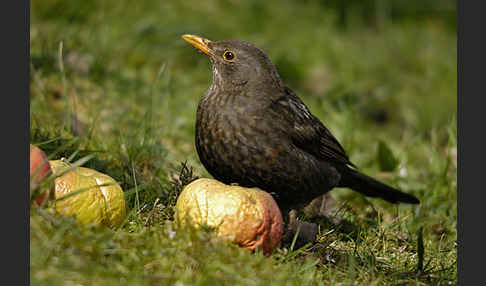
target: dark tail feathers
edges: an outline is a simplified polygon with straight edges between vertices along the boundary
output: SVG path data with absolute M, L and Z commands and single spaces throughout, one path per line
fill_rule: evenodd
M 398 203 L 400 202 L 412 204 L 419 204 L 420 202 L 416 197 L 393 188 L 370 177 L 366 175 L 351 169 L 348 169 L 342 173 L 341 171 L 342 177 L 339 187 L 346 187 L 370 197 L 378 197 L 392 203 Z

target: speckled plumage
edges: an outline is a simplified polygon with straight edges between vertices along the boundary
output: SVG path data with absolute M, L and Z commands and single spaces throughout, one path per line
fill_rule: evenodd
M 185 36 L 186 40 L 209 55 L 212 66 L 213 81 L 210 87 L 199 103 L 196 121 L 196 148 L 201 162 L 214 178 L 227 184 L 235 183 L 247 187 L 258 187 L 272 194 L 281 208 L 285 210 L 308 203 L 318 196 L 327 192 L 335 187 L 348 187 L 368 196 L 379 197 L 391 202 L 419 203 L 416 198 L 379 182 L 357 171 L 349 160 L 343 148 L 330 132 L 309 110 L 293 91 L 285 86 L 268 57 L 259 49 L 246 41 L 229 40 L 213 42 L 194 36 Z M 232 60 L 224 59 L 228 50 L 235 56 Z

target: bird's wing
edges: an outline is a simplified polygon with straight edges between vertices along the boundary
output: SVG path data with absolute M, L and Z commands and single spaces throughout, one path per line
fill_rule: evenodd
M 321 159 L 339 163 L 356 167 L 349 159 L 345 151 L 336 138 L 331 133 L 321 122 L 320 120 L 313 115 L 308 108 L 291 89 L 285 87 L 285 94 L 280 97 L 272 103 L 271 110 L 286 123 L 282 127 L 287 129 L 284 131 L 290 136 L 294 144 L 299 148 Z

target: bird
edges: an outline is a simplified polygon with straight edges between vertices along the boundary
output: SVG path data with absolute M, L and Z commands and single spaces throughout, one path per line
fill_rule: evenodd
M 226 184 L 237 184 L 244 187 L 257 187 L 271 194 L 283 212 L 295 209 L 306 204 L 337 187 L 351 189 L 369 197 L 380 198 L 391 203 L 420 204 L 416 197 L 381 182 L 359 171 L 357 166 L 351 162 L 343 147 L 330 131 L 309 109 L 296 93 L 284 84 L 270 58 L 260 49 L 249 42 L 241 40 L 225 40 L 213 41 L 196 35 L 186 34 L 181 37 L 197 49 L 208 56 L 212 67 L 212 81 L 208 90 L 201 98 L 197 107 L 195 137 L 195 147 L 201 163 L 214 178 Z

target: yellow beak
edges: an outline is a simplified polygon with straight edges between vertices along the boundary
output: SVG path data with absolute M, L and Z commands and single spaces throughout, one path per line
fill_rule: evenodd
M 194 35 L 186 34 L 182 36 L 183 39 L 192 45 L 206 54 L 210 56 L 214 56 L 214 52 L 208 47 L 208 45 L 211 41 L 210 40 Z

